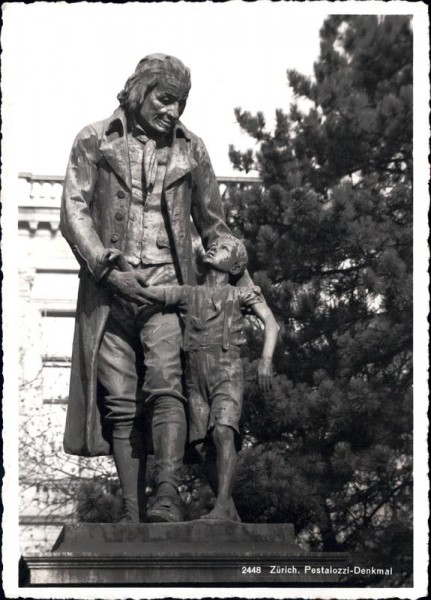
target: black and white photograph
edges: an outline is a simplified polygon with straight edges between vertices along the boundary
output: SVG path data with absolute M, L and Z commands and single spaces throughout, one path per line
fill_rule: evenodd
M 428 593 L 428 338 L 429 20 L 426 4 L 403 1 L 287 2 L 229 0 L 225 2 L 128 2 L 124 3 L 6 2 L 2 8 L 2 178 L 3 422 L 2 551 L 5 597 L 105 599 L 148 598 L 421 598 Z

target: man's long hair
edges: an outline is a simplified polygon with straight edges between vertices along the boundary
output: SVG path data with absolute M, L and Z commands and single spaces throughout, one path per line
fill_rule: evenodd
M 169 55 L 157 53 L 149 55 L 140 60 L 133 75 L 129 77 L 123 89 L 117 96 L 120 104 L 130 115 L 141 107 L 147 94 L 161 81 L 171 81 L 180 87 L 186 98 L 191 87 L 190 70 L 178 59 Z

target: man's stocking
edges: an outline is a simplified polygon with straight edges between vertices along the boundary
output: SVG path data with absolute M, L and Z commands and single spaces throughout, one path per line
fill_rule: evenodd
M 153 407 L 152 422 L 152 431 L 155 461 L 157 490 L 155 503 L 148 513 L 148 521 L 153 522 L 175 522 L 182 521 L 184 517 L 182 505 L 178 492 L 185 445 L 187 428 L 184 407 L 182 402 L 176 398 L 170 397 L 161 397 L 156 400 Z
M 131 522 L 135 523 L 144 522 L 146 518 L 146 454 L 142 447 L 141 441 L 134 443 L 129 438 L 113 438 L 113 446 L 114 458 L 123 493 L 123 499 L 124 511 L 122 522 Z

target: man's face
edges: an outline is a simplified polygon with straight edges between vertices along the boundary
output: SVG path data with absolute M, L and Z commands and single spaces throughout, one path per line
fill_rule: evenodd
M 237 252 L 234 244 L 228 241 L 224 241 L 220 243 L 214 243 L 205 254 L 203 261 L 204 263 L 214 269 L 224 272 L 229 273 L 237 260 Z
M 179 118 L 183 112 L 187 101 L 187 96 L 181 86 L 171 82 L 164 82 L 162 81 L 147 94 L 139 112 L 143 127 L 150 136 L 152 134 L 158 136 L 170 133 Z

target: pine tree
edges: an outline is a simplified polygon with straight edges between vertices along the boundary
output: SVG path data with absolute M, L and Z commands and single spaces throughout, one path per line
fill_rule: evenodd
M 235 499 L 243 519 L 258 522 L 294 522 L 298 536 L 313 548 L 330 551 L 347 550 L 363 565 L 393 566 L 393 579 L 382 579 L 384 585 L 407 585 L 411 582 L 412 506 L 412 33 L 408 16 L 328 16 L 321 30 L 320 56 L 314 66 L 314 79 L 290 70 L 286 75 L 297 99 L 286 112 L 277 109 L 275 131 L 268 131 L 263 113 L 254 116 L 240 109 L 234 110 L 239 124 L 257 143 L 257 153 L 242 153 L 230 147 L 231 160 L 237 169 L 248 171 L 254 161 L 264 185 L 231 192 L 225 204 L 230 224 L 248 246 L 250 273 L 262 289 L 282 329 L 275 361 L 277 376 L 272 394 L 262 396 L 255 383 L 255 362 L 260 352 L 256 324 L 250 324 L 244 415 L 245 446 L 241 453 Z

